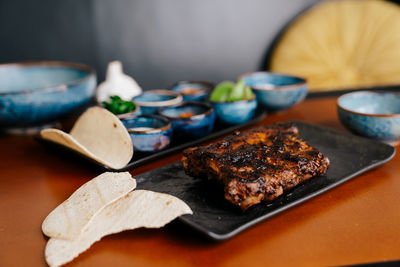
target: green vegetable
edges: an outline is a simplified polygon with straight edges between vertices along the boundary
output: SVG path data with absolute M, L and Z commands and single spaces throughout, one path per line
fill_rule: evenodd
M 114 114 L 116 115 L 121 114 L 132 112 L 136 107 L 134 103 L 131 101 L 127 101 L 123 100 L 118 96 L 110 96 L 110 102 L 105 102 L 107 101 L 102 102 L 103 106 L 108 110 Z
M 246 86 L 243 80 L 240 80 L 232 89 L 229 95 L 228 100 L 233 102 L 234 101 L 244 100 L 245 98 L 245 94 Z
M 244 95 L 244 99 L 251 99 L 255 96 L 254 95 L 250 87 L 248 86 L 245 87 Z
M 220 83 L 219 83 L 213 91 L 211 95 L 210 94 L 210 99 L 211 101 L 220 102 L 226 102 L 228 99 L 228 97 L 232 89 L 235 85 L 236 84 L 230 81 L 225 81 Z
M 250 87 L 245 84 L 243 80 L 240 80 L 237 84 L 234 83 L 230 81 L 225 81 L 217 85 L 215 89 L 213 91 L 210 97 L 211 102 L 212 101 L 219 102 L 231 102 L 243 100 L 248 100 L 253 99 L 254 95 Z

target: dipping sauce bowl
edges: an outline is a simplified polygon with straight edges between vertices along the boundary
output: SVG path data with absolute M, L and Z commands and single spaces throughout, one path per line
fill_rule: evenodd
M 278 111 L 287 109 L 300 102 L 306 97 L 308 90 L 308 85 L 304 79 L 298 77 L 267 72 L 254 72 L 241 75 L 238 79 L 243 79 L 246 85 L 250 86 L 257 98 L 258 103 L 268 111 Z
M 124 125 L 127 129 L 133 143 L 134 151 L 147 152 L 155 152 L 160 151 L 168 147 L 171 141 L 172 135 L 172 131 L 171 122 L 167 119 L 163 117 L 156 115 L 141 115 L 129 118 L 121 120 Z
M 183 96 L 183 100 L 186 101 L 205 101 L 208 97 L 215 86 L 215 84 L 211 82 L 206 81 L 194 80 L 191 80 L 187 81 L 180 81 L 174 84 L 171 88 L 172 91 L 179 93 Z
M 133 98 L 134 103 L 140 106 L 141 112 L 143 114 L 156 114 L 160 108 L 175 105 L 183 101 L 182 95 L 178 93 L 168 90 L 157 89 L 153 90 L 146 91 L 140 95 Z
M 201 102 L 187 101 L 189 102 L 183 102 L 180 104 L 169 107 L 159 109 L 159 114 L 167 118 L 171 121 L 174 135 L 174 139 L 182 138 L 189 139 L 197 139 L 205 136 L 209 134 L 212 130 L 214 125 L 215 119 L 215 115 L 214 110 L 211 105 Z
M 337 101 L 337 108 L 338 116 L 343 125 L 353 132 L 357 134 L 382 141 L 395 141 L 400 139 L 400 94 L 392 92 L 381 92 L 359 91 L 342 95 Z

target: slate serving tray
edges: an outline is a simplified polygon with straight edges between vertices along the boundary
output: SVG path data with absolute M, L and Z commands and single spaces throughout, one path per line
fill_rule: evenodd
M 153 161 L 164 157 L 172 153 L 183 150 L 183 149 L 206 141 L 232 132 L 239 129 L 252 125 L 262 120 L 267 114 L 264 110 L 258 109 L 252 119 L 242 124 L 232 125 L 226 125 L 216 121 L 212 132 L 208 135 L 196 140 L 173 140 L 169 147 L 165 150 L 153 153 L 147 153 L 135 152 L 130 162 L 125 167 L 118 169 L 112 169 L 76 151 L 62 145 L 43 138 L 39 136 L 36 136 L 36 140 L 45 145 L 62 153 L 66 153 L 73 157 L 78 157 L 105 171 L 126 171 Z
M 269 203 L 264 203 L 251 207 L 245 213 L 224 199 L 222 189 L 201 179 L 196 179 L 185 174 L 179 161 L 175 163 L 142 174 L 135 177 L 139 189 L 146 189 L 171 194 L 184 200 L 193 210 L 193 215 L 186 215 L 179 217 L 181 221 L 212 239 L 217 240 L 224 240 L 232 237 L 251 226 L 285 210 L 301 203 L 326 191 L 364 172 L 387 162 L 395 155 L 395 148 L 386 144 L 323 127 L 298 121 L 293 121 L 299 128 L 300 137 L 319 150 L 330 159 L 331 164 L 326 174 L 309 180 Z

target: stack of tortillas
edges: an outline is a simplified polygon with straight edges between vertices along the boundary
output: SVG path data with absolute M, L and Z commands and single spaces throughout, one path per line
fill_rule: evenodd
M 72 260 L 98 240 L 107 235 L 141 227 L 152 228 L 160 228 L 174 219 L 184 214 L 192 214 L 190 207 L 181 200 L 171 195 L 142 190 L 135 190 L 136 182 L 128 172 L 120 173 L 105 172 L 83 185 L 47 216 L 42 225 L 42 230 L 44 234 L 50 237 L 45 250 L 45 256 L 47 263 L 51 266 L 60 266 Z
M 83 113 L 78 119 L 69 134 L 57 129 L 46 129 L 41 131 L 41 137 L 47 140 L 60 144 L 78 152 L 104 165 L 113 169 L 119 169 L 125 167 L 129 162 L 133 155 L 133 148 L 132 141 L 127 130 L 119 119 L 113 114 L 104 108 L 96 107 L 92 107 Z

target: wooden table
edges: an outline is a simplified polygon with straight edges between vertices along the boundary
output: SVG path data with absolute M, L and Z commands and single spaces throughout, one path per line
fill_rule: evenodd
M 176 222 L 157 230 L 141 229 L 108 236 L 99 241 L 67 266 L 332 266 L 400 259 L 400 156 L 396 155 L 389 163 L 359 176 L 319 196 L 259 224 L 231 239 L 220 243 L 210 242 L 195 233 L 190 229 Z M 99 174 L 98 170 L 91 168 L 83 162 L 64 158 L 49 151 L 31 137 L 0 135 L 0 266 L 45 266 L 44 249 L 47 239 L 41 232 L 41 223 L 48 213 L 63 201 L 81 185 Z M 269 124 L 290 119 L 301 120 L 345 131 L 338 120 L 336 113 L 336 98 L 321 98 L 306 101 L 285 112 L 268 116 L 259 124 Z M 132 176 L 179 160 L 182 154 L 178 153 L 131 171 Z

